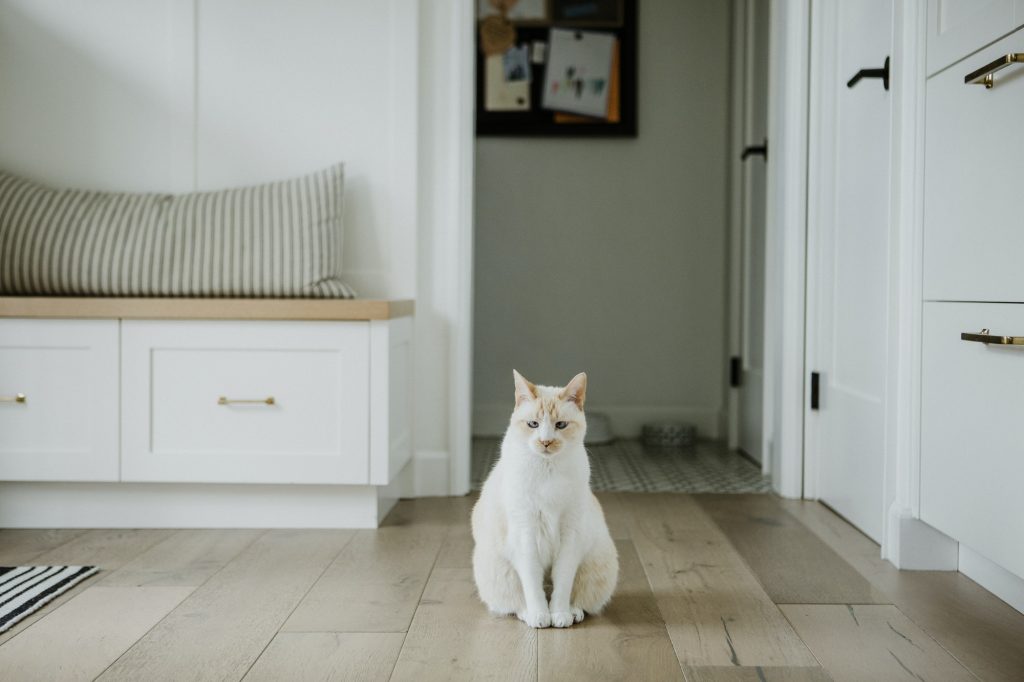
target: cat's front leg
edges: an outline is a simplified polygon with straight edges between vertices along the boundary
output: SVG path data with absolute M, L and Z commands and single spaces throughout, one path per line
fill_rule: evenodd
M 551 620 L 543 585 L 544 570 L 539 557 L 534 534 L 523 532 L 517 535 L 516 541 L 511 548 L 511 561 L 519 576 L 524 593 L 526 610 L 516 615 L 526 624 L 535 628 L 545 628 L 550 626 Z
M 577 607 L 573 607 L 570 602 L 574 581 L 582 556 L 582 552 L 577 538 L 570 536 L 563 539 L 563 544 L 554 560 L 552 568 L 552 594 L 550 603 L 551 625 L 558 628 L 568 627 L 583 620 L 584 616 L 583 610 Z

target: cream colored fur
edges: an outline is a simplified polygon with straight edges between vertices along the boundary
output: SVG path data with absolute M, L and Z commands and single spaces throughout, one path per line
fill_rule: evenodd
M 587 428 L 583 410 L 587 375 L 580 373 L 564 388 L 532 385 L 515 370 L 516 404 L 501 447 L 501 455 L 485 483 L 472 515 L 474 575 L 479 595 L 492 613 L 504 615 L 514 614 L 532 627 L 567 627 L 582 620 L 585 612 L 599 613 L 611 598 L 618 577 L 618 557 L 599 503 L 589 488 L 590 464 L 582 442 Z M 545 580 L 551 579 L 550 601 L 545 591 Z

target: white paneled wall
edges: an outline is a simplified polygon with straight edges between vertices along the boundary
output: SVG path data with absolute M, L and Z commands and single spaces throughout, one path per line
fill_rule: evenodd
M 9 170 L 65 186 L 143 191 L 188 191 L 269 181 L 313 171 L 341 160 L 347 163 L 345 275 L 364 295 L 409 297 L 415 293 L 417 70 L 417 0 L 367 2 L 328 0 L 91 0 L 5 0 L 0 3 L 0 165 Z

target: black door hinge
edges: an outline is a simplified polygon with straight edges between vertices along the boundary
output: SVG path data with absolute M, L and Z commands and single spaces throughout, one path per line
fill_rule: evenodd
M 741 358 L 738 356 L 732 356 L 730 359 L 730 370 L 729 375 L 730 387 L 740 387 L 742 384 L 742 373 Z
M 810 408 L 813 410 L 818 410 L 820 402 L 820 374 L 817 372 L 812 372 L 811 375 L 810 398 Z

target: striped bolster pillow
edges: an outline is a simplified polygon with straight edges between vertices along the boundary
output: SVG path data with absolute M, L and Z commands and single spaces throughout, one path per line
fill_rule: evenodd
M 344 166 L 338 165 L 297 179 L 221 191 L 172 195 L 55 189 L 0 171 L 0 294 L 28 295 L 351 298 L 355 292 L 340 279 Z

